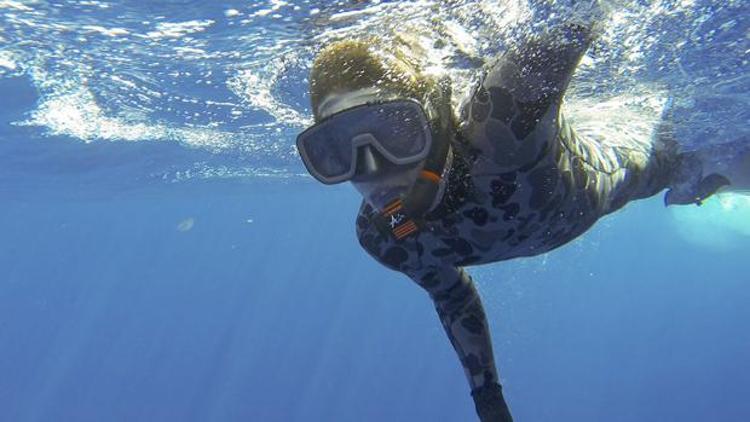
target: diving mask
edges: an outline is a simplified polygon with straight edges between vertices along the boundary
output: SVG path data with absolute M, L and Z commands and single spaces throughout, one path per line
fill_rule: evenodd
M 371 161 L 373 149 L 393 167 L 414 167 L 428 156 L 432 143 L 432 137 L 429 123 L 426 115 L 420 104 L 412 100 L 399 100 L 364 104 L 335 113 L 300 134 L 297 138 L 297 148 L 307 169 L 311 175 L 324 184 L 335 184 L 354 179 L 357 174 L 358 162 Z M 383 177 L 388 178 L 389 174 L 379 174 L 378 178 L 382 187 Z M 398 177 L 395 171 L 391 176 Z

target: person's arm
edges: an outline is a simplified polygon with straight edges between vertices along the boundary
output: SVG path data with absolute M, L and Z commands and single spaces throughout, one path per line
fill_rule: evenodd
M 379 230 L 374 221 L 377 212 L 370 206 L 363 202 L 357 220 L 357 238 L 363 249 L 378 262 L 389 269 L 405 274 L 426 291 L 433 301 L 441 321 L 461 361 L 472 389 L 497 381 L 497 374 L 495 369 L 490 336 L 485 315 L 480 298 L 470 276 L 463 269 L 441 263 L 438 259 L 431 258 L 429 247 L 420 243 L 418 235 L 401 240 L 397 240 L 389 233 Z
M 377 261 L 388 268 L 405 274 L 425 290 L 433 301 L 441 322 L 462 365 L 469 383 L 478 413 L 483 422 L 508 422 L 512 421 L 501 391 L 495 365 L 489 329 L 482 303 L 471 277 L 462 269 L 437 263 L 425 264 L 425 256 L 430 254 L 420 242 L 418 237 L 397 241 L 386 233 L 381 233 L 371 221 L 374 212 L 370 206 L 363 203 L 357 221 L 357 234 L 360 245 Z
M 495 365 L 489 329 L 482 303 L 471 277 L 462 268 L 448 267 L 427 267 L 407 275 L 426 291 L 432 300 L 441 322 L 460 360 L 471 388 L 475 389 L 498 381 Z
M 429 293 L 445 331 L 460 360 L 471 389 L 477 412 L 482 422 L 512 422 L 511 416 L 503 396 L 496 370 L 489 328 L 481 299 L 471 278 L 462 268 L 450 267 L 426 267 L 408 276 Z
M 587 27 L 570 23 L 554 28 L 543 34 L 534 36 L 519 45 L 510 48 L 494 65 L 485 80 L 485 86 L 506 90 L 513 98 L 524 104 L 538 107 L 537 112 L 543 113 L 545 107 L 561 99 L 578 64 L 588 48 L 592 39 L 591 31 Z
M 510 48 L 493 64 L 477 87 L 470 100 L 464 107 L 462 133 L 477 150 L 477 155 L 488 161 L 491 168 L 514 170 L 535 162 L 548 151 L 547 144 L 554 140 L 560 102 L 570 81 L 575 69 L 588 48 L 593 38 L 592 31 L 588 26 L 574 23 L 567 23 L 552 29 L 543 34 L 531 36 L 523 42 Z

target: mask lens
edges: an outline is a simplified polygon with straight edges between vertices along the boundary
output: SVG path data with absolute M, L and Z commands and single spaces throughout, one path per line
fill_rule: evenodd
M 390 154 L 399 159 L 406 160 L 413 158 L 422 159 L 422 154 L 428 147 L 429 128 L 421 108 L 417 104 L 409 102 L 400 102 L 382 105 L 377 111 L 378 123 L 373 129 L 373 134 L 382 147 Z
M 314 127 L 311 131 L 303 133 L 298 140 L 298 147 L 309 170 L 314 168 L 314 172 L 326 179 L 336 179 L 346 175 L 352 170 L 352 148 L 348 133 L 341 131 L 338 127 L 329 123 Z

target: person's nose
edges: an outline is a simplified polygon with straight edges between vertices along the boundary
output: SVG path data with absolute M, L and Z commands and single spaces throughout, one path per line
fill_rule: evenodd
M 358 152 L 356 174 L 359 176 L 365 176 L 377 173 L 383 167 L 382 158 L 378 152 L 374 149 L 372 145 L 365 145 L 360 147 Z

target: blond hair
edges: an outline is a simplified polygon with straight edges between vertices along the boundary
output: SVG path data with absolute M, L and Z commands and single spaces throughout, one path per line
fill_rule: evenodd
M 326 95 L 337 92 L 349 92 L 365 88 L 376 87 L 384 99 L 395 95 L 403 98 L 410 98 L 422 103 L 435 84 L 434 80 L 422 74 L 413 61 L 407 59 L 408 55 L 397 48 L 393 55 L 377 54 L 369 47 L 378 40 L 346 40 L 332 43 L 321 51 L 316 57 L 313 64 L 310 79 L 310 91 L 312 107 L 316 120 L 320 117 L 318 108 Z

